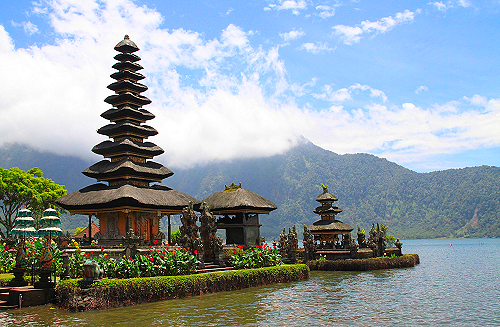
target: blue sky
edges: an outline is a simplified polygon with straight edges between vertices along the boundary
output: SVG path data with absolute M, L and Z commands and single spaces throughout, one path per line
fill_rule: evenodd
M 88 0 L 20 1 L 6 0 L 0 13 L 0 67 L 4 75 L 0 88 L 0 143 L 23 142 L 44 150 L 96 160 L 89 150 L 105 138 L 94 132 L 107 122 L 98 116 L 109 107 L 102 100 L 112 93 L 105 87 L 112 82 L 113 47 L 128 33 L 141 49 L 139 54 L 149 90 L 144 94 L 154 101 L 146 108 L 157 116 L 150 124 L 160 132 L 152 140 L 166 151 L 156 159 L 172 168 L 202 164 L 208 161 L 271 155 L 282 152 L 303 141 L 303 137 L 324 148 L 340 154 L 363 152 L 372 153 L 417 171 L 426 171 L 482 165 L 500 165 L 500 1 L 317 1 L 295 0 L 243 1 L 170 1 Z

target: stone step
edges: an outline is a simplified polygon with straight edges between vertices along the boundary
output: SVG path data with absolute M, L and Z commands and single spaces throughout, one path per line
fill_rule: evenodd
M 3 301 L 8 301 L 9 299 L 9 291 L 4 292 L 0 293 L 0 300 Z
M 18 307 L 18 305 L 11 305 L 6 301 L 0 301 L 0 311 L 5 310 L 13 309 L 17 309 Z

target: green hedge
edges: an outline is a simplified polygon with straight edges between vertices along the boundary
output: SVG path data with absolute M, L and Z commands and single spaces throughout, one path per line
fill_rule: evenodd
M 263 285 L 307 279 L 309 275 L 309 268 L 302 264 L 243 270 L 235 270 L 194 275 L 149 277 L 145 278 L 117 279 L 104 279 L 95 283 L 88 289 L 79 288 L 79 280 L 74 279 L 59 282 L 56 288 L 56 296 L 60 307 L 72 311 L 82 311 L 132 305 L 140 303 L 205 294 L 223 291 L 228 291 Z
M 363 271 L 383 269 L 398 268 L 412 267 L 420 263 L 418 254 L 407 254 L 399 257 L 384 257 L 361 259 L 328 260 L 317 260 L 309 261 L 307 264 L 311 270 L 338 271 Z
M 4 287 L 8 286 L 9 282 L 14 278 L 14 275 L 10 274 L 1 274 L 0 277 L 0 287 Z

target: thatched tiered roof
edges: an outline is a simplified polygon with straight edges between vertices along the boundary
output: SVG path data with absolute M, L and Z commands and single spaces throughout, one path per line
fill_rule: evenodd
M 203 200 L 210 208 L 211 211 L 215 214 L 229 214 L 239 212 L 264 213 L 268 214 L 270 212 L 278 208 L 277 206 L 269 200 L 255 193 L 242 188 L 240 185 L 233 184 L 225 187 L 225 190 L 214 193 Z
M 319 220 L 312 224 L 313 225 L 308 226 L 309 231 L 317 233 L 326 232 L 336 231 L 343 232 L 350 232 L 354 229 L 351 226 L 338 220 Z

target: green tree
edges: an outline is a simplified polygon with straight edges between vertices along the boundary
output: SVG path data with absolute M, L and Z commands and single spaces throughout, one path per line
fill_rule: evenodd
M 29 208 L 33 213 L 35 219 L 41 217 L 42 212 L 51 205 L 55 206 L 55 200 L 60 197 L 66 194 L 65 186 L 56 184 L 53 180 L 44 178 L 43 173 L 39 168 L 35 167 L 25 172 L 17 167 L 9 169 L 0 168 L 0 224 L 5 228 L 7 237 L 14 226 L 15 215 L 20 208 L 24 207 Z M 0 235 L 5 236 L 1 230 Z M 63 209 L 57 208 L 61 211 Z

